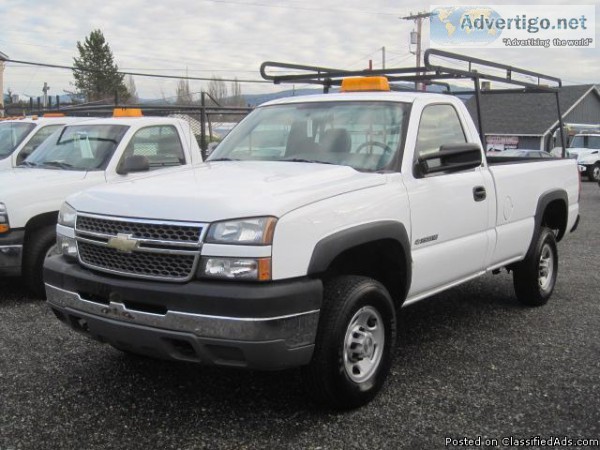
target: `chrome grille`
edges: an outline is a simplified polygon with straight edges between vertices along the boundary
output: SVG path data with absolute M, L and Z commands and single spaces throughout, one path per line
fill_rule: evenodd
M 89 268 L 124 276 L 171 281 L 187 281 L 193 277 L 200 256 L 202 233 L 207 227 L 203 224 L 159 221 L 78 214 L 75 230 L 79 254 L 80 263 Z M 130 248 L 115 248 L 121 238 L 136 244 Z
M 199 242 L 202 228 L 196 226 L 192 226 L 173 224 L 139 222 L 124 220 L 116 220 L 86 216 L 78 216 L 76 227 L 78 231 L 97 233 L 109 235 L 116 235 L 117 233 L 130 234 L 135 238 L 180 242 Z
M 79 254 L 82 262 L 96 267 L 118 272 L 134 275 L 157 278 L 167 278 L 180 280 L 184 280 L 188 278 L 194 267 L 195 259 L 195 255 L 175 255 L 146 252 L 140 252 L 124 253 L 114 249 L 85 242 L 78 242 Z

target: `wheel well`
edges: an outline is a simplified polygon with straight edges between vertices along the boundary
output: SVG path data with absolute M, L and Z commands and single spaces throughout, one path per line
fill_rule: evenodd
M 51 226 L 56 225 L 58 217 L 58 211 L 41 214 L 30 219 L 27 223 L 25 227 L 25 242 L 30 238 L 32 233 L 39 229 L 47 226 Z
M 557 241 L 560 241 L 566 232 L 568 214 L 566 205 L 563 200 L 558 200 L 558 199 L 550 202 L 545 209 L 542 218 L 541 225 L 557 231 L 556 236 Z
M 325 279 L 341 275 L 360 275 L 372 278 L 383 284 L 389 292 L 397 307 L 400 307 L 405 298 L 408 289 L 409 277 L 406 265 L 406 259 L 402 245 L 395 239 L 382 239 L 353 247 L 342 252 L 332 261 L 325 273 Z

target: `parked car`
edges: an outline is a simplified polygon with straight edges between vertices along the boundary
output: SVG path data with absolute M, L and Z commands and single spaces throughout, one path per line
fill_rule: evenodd
M 91 120 L 66 126 L 57 131 L 38 148 L 18 167 L 0 172 L 0 275 L 22 275 L 33 294 L 44 296 L 42 266 L 45 257 L 53 251 L 56 238 L 56 224 L 59 207 L 68 195 L 91 186 L 131 179 L 135 172 L 143 172 L 159 170 L 171 171 L 178 167 L 201 162 L 201 154 L 196 140 L 184 120 L 164 117 L 130 117 L 133 111 L 117 111 L 117 116 L 124 114 L 126 116 Z
M 45 260 L 45 278 L 48 302 L 57 317 L 73 329 L 123 351 L 175 360 L 232 367 L 271 370 L 300 366 L 309 393 L 318 401 L 339 408 L 357 407 L 371 400 L 382 386 L 392 362 L 399 309 L 481 275 L 505 267 L 513 272 L 516 296 L 524 305 L 539 306 L 549 301 L 558 273 L 557 242 L 576 228 L 579 216 L 579 178 L 574 160 L 522 158 L 515 162 L 485 156 L 478 131 L 461 99 L 444 94 L 390 91 L 387 79 L 378 76 L 341 79 L 341 93 L 284 98 L 259 106 L 228 134 L 205 163 L 184 171 L 92 188 L 69 197 L 61 209 L 57 229 L 60 255 Z
M 498 152 L 493 152 L 493 156 L 510 157 L 535 158 L 556 158 L 546 151 L 529 149 L 510 149 Z
M 13 168 L 20 164 L 47 138 L 53 133 L 64 125 L 88 119 L 90 118 L 67 117 L 59 113 L 48 113 L 41 117 L 36 116 L 15 118 L 6 118 L 0 120 L 0 170 Z

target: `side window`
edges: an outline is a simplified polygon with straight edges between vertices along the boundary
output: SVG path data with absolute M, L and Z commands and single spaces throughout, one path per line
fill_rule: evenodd
M 150 170 L 170 166 L 176 166 L 185 164 L 185 157 L 182 145 L 177 131 L 175 127 L 171 125 L 148 126 L 137 131 L 130 141 L 123 155 L 119 164 L 122 164 L 126 157 L 134 155 L 141 155 L 147 157 L 150 165 Z
M 464 132 L 456 111 L 450 104 L 440 104 L 427 106 L 422 113 L 417 136 L 415 153 L 417 157 L 421 156 L 434 152 L 439 151 L 440 146 L 447 144 L 458 144 L 467 142 Z
M 17 164 L 19 164 L 25 160 L 31 153 L 53 133 L 63 126 L 61 123 L 56 125 L 50 125 L 43 127 L 41 127 L 23 148 L 17 157 Z

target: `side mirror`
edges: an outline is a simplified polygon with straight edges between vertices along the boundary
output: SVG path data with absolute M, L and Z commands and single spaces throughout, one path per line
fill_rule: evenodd
M 132 172 L 137 172 L 148 171 L 150 167 L 148 157 L 141 155 L 129 155 L 124 160 L 119 166 L 116 171 L 120 175 L 125 175 Z
M 472 169 L 478 167 L 482 164 L 482 151 L 478 145 L 469 143 L 463 144 L 454 144 L 442 145 L 438 151 L 419 157 L 416 163 L 415 167 L 417 175 L 421 177 L 432 173 L 443 172 L 454 172 Z

